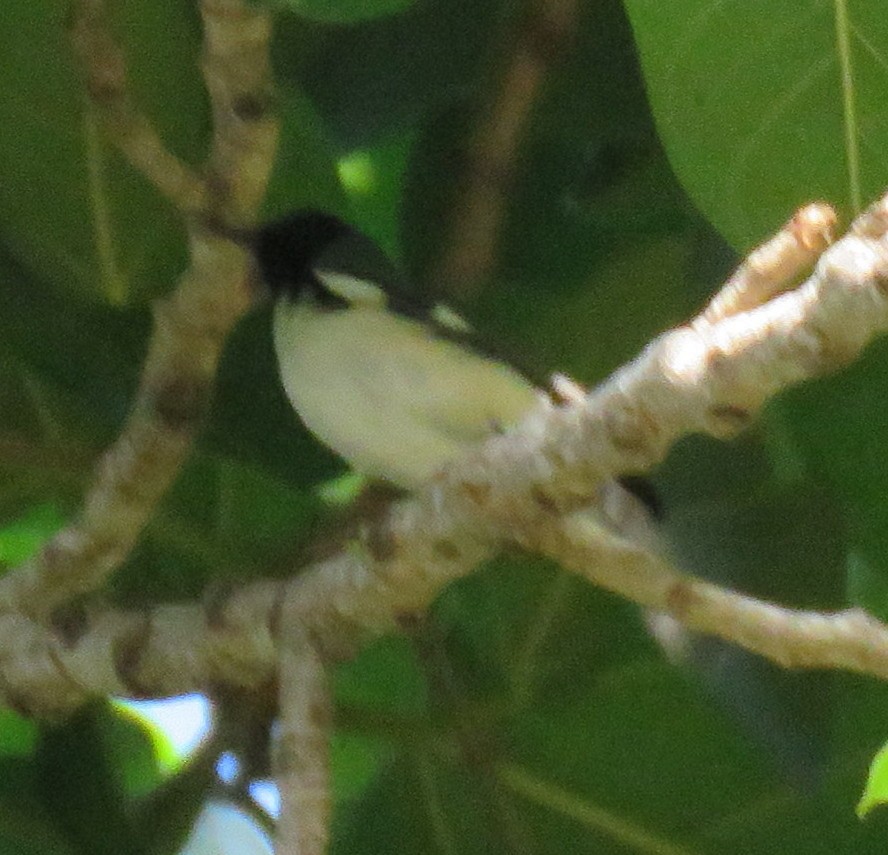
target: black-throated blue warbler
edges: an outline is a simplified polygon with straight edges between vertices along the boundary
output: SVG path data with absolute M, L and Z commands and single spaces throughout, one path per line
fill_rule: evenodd
M 443 304 L 411 292 L 399 271 L 372 240 L 333 215 L 304 210 L 259 227 L 250 243 L 260 276 L 274 296 L 273 336 L 281 379 L 288 398 L 309 430 L 363 474 L 408 489 L 416 488 L 452 459 L 493 432 L 513 425 L 539 402 L 540 391 L 519 371 L 481 349 L 468 323 Z
M 258 274 L 274 298 L 273 336 L 281 379 L 288 398 L 309 430 L 362 474 L 411 490 L 421 485 L 453 459 L 494 432 L 511 427 L 539 403 L 544 393 L 524 373 L 483 345 L 467 322 L 443 302 L 412 292 L 402 274 L 374 241 L 332 214 L 305 209 L 239 234 L 254 256 Z M 626 476 L 619 481 L 655 511 L 655 497 L 644 479 Z

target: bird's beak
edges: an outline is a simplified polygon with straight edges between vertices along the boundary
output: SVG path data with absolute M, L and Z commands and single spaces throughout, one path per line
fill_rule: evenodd
M 196 228 L 208 232 L 214 236 L 229 240 L 248 251 L 252 251 L 255 244 L 257 231 L 252 228 L 231 225 L 214 216 L 206 216 L 197 221 Z

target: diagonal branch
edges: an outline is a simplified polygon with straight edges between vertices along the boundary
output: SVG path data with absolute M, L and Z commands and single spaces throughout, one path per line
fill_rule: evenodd
M 45 621 L 57 607 L 78 594 L 97 589 L 129 553 L 167 488 L 176 476 L 208 408 L 215 371 L 228 332 L 250 306 L 246 256 L 240 248 L 197 229 L 191 234 L 191 263 L 173 293 L 154 307 L 154 328 L 133 408 L 117 441 L 103 454 L 79 517 L 53 537 L 37 555 L 0 580 L 0 607 Z M 210 202 L 221 216 L 254 218 L 271 169 L 277 137 L 277 121 L 268 112 L 270 15 L 236 0 L 221 0 L 201 6 L 205 27 L 205 72 L 215 119 L 213 143 L 208 169 Z M 100 0 L 83 0 L 75 25 L 75 39 L 90 55 L 91 95 L 98 100 L 115 140 L 126 148 L 133 142 L 132 123 L 145 128 L 127 99 L 121 55 L 110 36 Z M 155 135 L 151 137 L 149 178 L 166 169 L 176 172 Z M 188 190 L 189 206 L 202 194 Z
M 655 536 L 639 539 L 639 510 L 631 496 L 608 479 L 618 472 L 650 466 L 681 436 L 701 430 L 720 437 L 738 431 L 770 394 L 854 358 L 876 336 L 888 331 L 888 196 L 862 215 L 849 233 L 824 253 L 813 275 L 800 286 L 750 310 L 668 332 L 583 401 L 537 411 L 516 432 L 491 439 L 475 453 L 455 462 L 426 489 L 395 507 L 362 542 L 286 581 L 256 583 L 235 591 L 222 604 L 165 606 L 140 615 L 99 608 L 65 633 L 47 630 L 21 614 L 0 610 L 0 694 L 29 712 L 64 712 L 92 693 L 161 696 L 223 684 L 244 687 L 263 685 L 275 677 L 284 611 L 287 631 L 311 640 L 311 649 L 326 663 L 352 654 L 367 637 L 392 630 L 403 617 L 425 609 L 446 584 L 466 574 L 504 542 L 513 541 L 547 555 L 593 582 L 643 605 L 669 613 L 693 629 L 714 634 L 790 667 L 845 669 L 888 679 L 888 628 L 857 609 L 830 615 L 787 609 L 681 575 L 657 552 Z
M 100 117 L 105 134 L 123 153 L 134 167 L 140 172 L 182 213 L 196 213 L 204 208 L 206 187 L 202 179 L 168 149 L 150 121 L 133 103 L 129 93 L 125 61 L 122 51 L 112 35 L 103 0 L 78 0 L 74 7 L 71 29 L 71 41 L 83 71 L 88 98 Z
M 832 231 L 836 224 L 836 215 L 831 207 L 823 203 L 814 203 L 801 208 L 778 233 L 747 256 L 739 267 L 709 304 L 696 323 L 713 324 L 729 316 L 744 312 L 763 304 L 792 285 L 793 279 L 810 267 L 832 240 Z
M 211 103 L 214 132 L 206 172 L 210 189 L 212 213 L 226 221 L 253 222 L 264 197 L 277 146 L 279 123 L 276 116 L 269 48 L 272 32 L 272 14 L 259 5 L 241 0 L 204 0 L 199 4 L 205 35 L 201 67 Z

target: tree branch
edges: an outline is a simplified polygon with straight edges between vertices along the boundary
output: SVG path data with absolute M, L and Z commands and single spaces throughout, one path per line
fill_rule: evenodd
M 246 255 L 239 247 L 196 228 L 191 235 L 191 263 L 174 292 L 155 306 L 154 327 L 135 402 L 118 440 L 103 454 L 79 517 L 50 540 L 36 556 L 0 580 L 0 609 L 46 621 L 56 607 L 77 595 L 100 587 L 110 573 L 126 558 L 165 491 L 176 476 L 208 407 L 215 370 L 228 332 L 250 306 Z M 220 0 L 200 6 L 205 24 L 205 74 L 215 121 L 212 149 L 208 166 L 208 202 L 221 217 L 254 219 L 273 162 L 278 125 L 268 111 L 270 82 L 269 63 L 270 15 L 237 0 Z M 81 0 L 73 35 L 85 58 L 92 83 L 89 88 L 115 139 L 152 180 L 164 182 L 166 169 L 172 178 L 179 168 L 155 135 L 129 104 L 122 58 L 109 33 L 101 0 Z M 201 195 L 188 175 L 173 178 L 180 190 L 166 189 L 189 209 Z
M 446 584 L 468 573 L 507 540 L 544 553 L 593 582 L 648 607 L 665 611 L 695 630 L 718 635 L 786 666 L 847 669 L 888 679 L 888 628 L 856 609 L 832 615 L 786 609 L 680 575 L 657 552 L 655 535 L 644 536 L 643 518 L 634 499 L 609 479 L 617 473 L 653 466 L 677 438 L 698 430 L 725 437 L 742 428 L 770 394 L 854 358 L 872 338 L 888 330 L 888 196 L 863 213 L 846 236 L 824 253 L 813 275 L 802 285 L 746 312 L 731 314 L 714 323 L 697 322 L 663 335 L 609 381 L 577 403 L 541 408 L 511 434 L 494 437 L 475 452 L 457 461 L 415 497 L 397 504 L 361 543 L 287 581 L 256 583 L 233 592 L 225 602 L 211 606 L 163 606 L 141 615 L 99 608 L 66 626 L 48 630 L 9 607 L 0 611 L 0 692 L 9 701 L 32 713 L 65 712 L 91 693 L 160 697 L 222 683 L 238 687 L 259 686 L 274 679 L 282 603 L 286 605 L 287 631 L 303 633 L 324 663 L 352 654 L 367 637 L 395 629 L 400 617 L 424 610 Z
M 285 607 L 282 614 L 279 651 L 279 715 L 278 730 L 273 751 L 273 770 L 281 797 L 281 812 L 276 835 L 275 852 L 279 855 L 322 855 L 326 851 L 331 803 L 328 747 L 332 720 L 332 703 L 323 662 L 300 621 L 287 619 Z
M 450 210 L 450 229 L 441 255 L 428 277 L 442 293 L 456 293 L 465 298 L 482 283 L 494 263 L 498 240 L 526 125 L 550 67 L 573 32 L 577 13 L 577 0 L 531 0 L 515 33 L 510 31 L 504 66 L 491 93 L 478 113 L 479 119 L 470 141 L 465 165 L 455 200 Z
M 206 171 L 212 197 L 212 212 L 227 221 L 253 223 L 264 197 L 277 146 L 279 123 L 274 110 L 275 104 L 269 49 L 272 32 L 271 12 L 244 0 L 203 0 L 200 4 L 205 36 L 201 65 L 212 108 L 214 133 Z
M 182 213 L 196 213 L 205 207 L 206 187 L 204 181 L 183 162 L 168 150 L 153 125 L 133 104 L 129 94 L 125 59 L 112 34 L 103 0 L 78 0 L 74 6 L 71 29 L 71 42 L 78 57 L 85 79 L 87 95 L 101 120 L 104 132 L 128 159 L 132 166 L 140 172 Z
M 794 278 L 811 266 L 832 241 L 832 231 L 836 224 L 836 215 L 831 207 L 823 203 L 813 203 L 800 209 L 781 231 L 750 254 L 708 305 L 698 322 L 713 324 L 731 315 L 736 315 L 761 305 L 788 288 Z

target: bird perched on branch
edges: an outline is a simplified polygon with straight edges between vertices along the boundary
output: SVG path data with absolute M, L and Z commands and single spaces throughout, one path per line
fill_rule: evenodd
M 416 488 L 452 459 L 496 430 L 512 426 L 540 401 L 538 389 L 517 370 L 482 349 L 468 322 L 444 304 L 412 294 L 398 270 L 372 240 L 332 215 L 307 210 L 260 227 L 252 244 L 260 275 L 274 296 L 274 340 L 283 387 L 307 428 L 351 464 L 356 471 L 407 489 Z
M 547 395 L 519 369 L 483 344 L 468 322 L 445 303 L 411 291 L 403 275 L 374 241 L 332 214 L 307 209 L 293 213 L 248 232 L 224 232 L 251 249 L 259 276 L 274 298 L 274 342 L 282 384 L 290 401 L 308 429 L 360 473 L 409 491 L 420 486 L 451 461 L 493 433 L 514 426 Z M 656 506 L 653 491 L 644 479 L 629 476 L 619 481 L 653 510 Z

